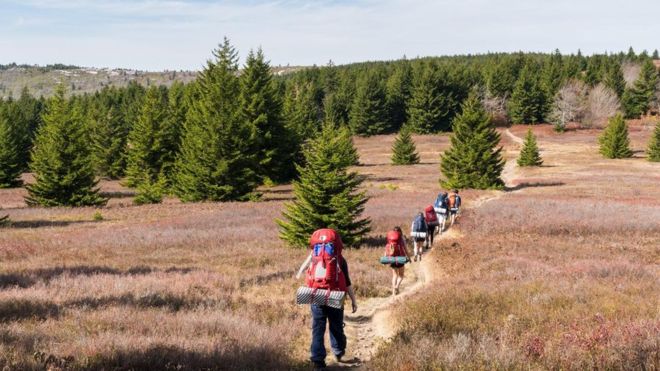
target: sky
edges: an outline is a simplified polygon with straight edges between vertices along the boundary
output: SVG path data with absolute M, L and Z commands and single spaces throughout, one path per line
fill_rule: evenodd
M 564 53 L 574 53 L 580 48 L 584 54 L 625 51 L 631 46 L 637 51 L 660 49 L 660 0 L 319 0 L 313 1 L 287 0 L 0 0 L 0 65 L 13 62 L 39 65 L 62 63 L 90 67 L 128 68 L 146 70 L 199 70 L 225 35 L 244 57 L 250 49 L 262 48 L 272 65 L 326 65 L 330 59 L 336 64 L 373 60 L 388 60 L 408 57 L 519 51 L 550 52 L 557 48 Z

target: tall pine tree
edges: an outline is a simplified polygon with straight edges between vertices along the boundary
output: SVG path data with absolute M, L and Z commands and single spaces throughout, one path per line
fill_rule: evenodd
M 20 134 L 14 125 L 10 121 L 11 116 L 6 113 L 10 108 L 10 104 L 3 104 L 0 101 L 0 188 L 16 187 L 21 185 L 20 176 L 23 170 L 21 155 L 22 149 L 20 145 L 21 141 Z
M 188 108 L 188 98 L 186 94 L 186 87 L 183 83 L 176 81 L 170 87 L 168 91 L 166 119 L 162 127 L 162 144 L 163 150 L 162 171 L 167 184 L 172 184 L 174 175 L 174 166 L 179 150 L 183 128 Z
M 338 231 L 347 246 L 359 246 L 363 237 L 370 231 L 370 219 L 361 217 L 368 199 L 365 191 L 359 189 L 363 178 L 355 172 L 347 171 L 346 160 L 339 155 L 335 149 L 336 134 L 334 128 L 325 125 L 320 134 L 307 145 L 304 150 L 305 166 L 298 166 L 300 177 L 293 185 L 295 198 L 293 202 L 286 204 L 283 214 L 283 220 L 277 220 L 280 230 L 280 237 L 292 246 L 299 247 L 306 247 L 310 236 L 315 230 L 322 228 L 332 228 Z
M 356 93 L 351 110 L 350 119 L 350 126 L 354 134 L 366 136 L 385 133 L 389 128 L 388 121 L 388 114 L 385 91 L 380 74 L 376 71 L 369 70 L 360 76 L 356 84 Z
M 386 95 L 390 121 L 389 127 L 393 130 L 399 130 L 407 120 L 406 103 L 410 96 L 411 82 L 412 76 L 410 64 L 405 60 L 401 65 L 397 67 L 387 81 L 386 90 Z
M 409 129 L 407 127 L 403 127 L 400 131 L 393 144 L 391 161 L 393 165 L 403 165 L 418 164 L 420 160 L 418 153 L 417 153 L 415 144 Z
M 605 86 L 613 90 L 617 95 L 620 99 L 622 97 L 625 90 L 626 84 L 620 63 L 616 61 L 611 61 L 606 70 L 606 72 L 603 83 L 604 81 Z
M 179 154 L 175 166 L 175 192 L 184 202 L 207 200 L 217 201 L 246 200 L 257 185 L 257 175 L 254 170 L 255 162 L 251 142 L 253 130 L 240 122 L 238 115 L 238 102 L 239 88 L 237 54 L 227 38 L 214 53 L 214 60 L 209 60 L 195 83 L 194 99 L 189 107 Z
M 519 124 L 524 123 L 530 124 L 543 122 L 548 106 L 545 94 L 535 70 L 529 62 L 523 69 L 514 88 L 509 104 L 509 115 L 513 123 Z
M 626 122 L 621 114 L 618 114 L 610 119 L 608 125 L 599 138 L 600 148 L 600 152 L 604 157 L 612 159 L 628 158 L 632 156 L 632 152 L 630 149 L 630 141 L 628 135 L 628 128 Z
M 525 166 L 541 166 L 543 162 L 540 156 L 539 150 L 536 142 L 536 138 L 533 133 L 531 129 L 528 129 L 523 145 L 521 152 L 517 161 L 518 166 L 524 167 Z
M 625 91 L 622 98 L 622 105 L 626 118 L 638 118 L 648 112 L 655 96 L 656 86 L 658 82 L 658 74 L 654 64 L 651 60 L 646 60 L 643 65 L 639 76 L 632 87 Z
M 648 160 L 654 162 L 660 162 L 660 120 L 658 120 L 656 124 L 655 129 L 649 141 L 648 148 L 647 147 Z
M 240 112 L 240 119 L 245 126 L 252 129 L 254 135 L 253 150 L 258 162 L 256 170 L 260 176 L 268 181 L 283 182 L 290 180 L 295 174 L 294 161 L 297 145 L 295 138 L 286 128 L 282 117 L 282 107 L 277 94 L 276 87 L 272 80 L 270 67 L 260 48 L 256 53 L 251 51 L 247 57 L 245 66 L 241 75 Z
M 450 126 L 449 123 L 453 109 L 454 101 L 451 92 L 447 89 L 443 89 L 447 76 L 434 65 L 421 65 L 415 70 L 411 95 L 407 105 L 408 125 L 413 132 L 421 134 L 427 134 L 442 130 L 449 130 Z
M 99 195 L 89 145 L 89 140 L 85 124 L 78 107 L 68 102 L 65 97 L 65 88 L 60 84 L 55 94 L 48 102 L 45 113 L 42 117 L 43 124 L 38 131 L 32 156 L 31 168 L 35 175 L 36 182 L 26 187 L 29 194 L 26 198 L 26 203 L 31 206 L 36 205 L 49 206 L 70 206 L 103 205 L 107 200 Z
M 463 104 L 462 113 L 454 119 L 453 127 L 454 131 L 451 137 L 451 146 L 441 157 L 441 169 L 446 179 L 441 184 L 447 188 L 474 188 L 478 189 L 499 188 L 503 186 L 503 182 L 500 177 L 504 164 L 501 153 L 502 147 L 498 148 L 500 137 L 491 122 L 490 118 L 481 105 L 476 94 L 472 94 Z
M 141 107 L 139 115 L 129 134 L 128 145 L 127 184 L 135 188 L 145 181 L 155 181 L 163 171 L 163 163 L 167 154 L 167 150 L 164 146 L 166 139 L 164 128 L 167 120 L 167 109 L 165 97 L 160 88 L 153 86 L 148 90 Z

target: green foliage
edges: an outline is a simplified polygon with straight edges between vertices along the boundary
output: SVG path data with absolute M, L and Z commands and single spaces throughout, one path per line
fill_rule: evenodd
M 605 73 L 604 82 L 605 86 L 611 89 L 616 93 L 619 98 L 622 98 L 625 90 L 626 84 L 621 67 L 620 63 L 613 61 L 608 66 Z
M 517 161 L 518 166 L 524 167 L 525 166 L 541 166 L 543 162 L 540 156 L 539 150 L 536 141 L 536 139 L 531 129 L 528 129 L 523 145 L 521 152 Z
M 147 177 L 143 180 L 139 182 L 137 189 L 137 194 L 133 201 L 136 205 L 151 204 L 161 203 L 164 195 L 167 183 L 165 176 L 161 175 L 154 180 Z
M 410 93 L 412 80 L 412 71 L 409 63 L 405 61 L 398 66 L 387 80 L 386 89 L 386 98 L 390 121 L 389 127 L 394 130 L 398 130 L 407 122 L 406 103 L 410 97 Z
M 543 122 L 548 108 L 546 95 L 537 76 L 537 72 L 533 66 L 528 63 L 523 69 L 517 81 L 509 102 L 509 115 L 513 123 L 519 124 L 524 123 L 530 124 Z
M 174 82 L 169 89 L 167 100 L 167 111 L 166 118 L 161 129 L 162 147 L 163 158 L 162 159 L 162 172 L 166 180 L 167 185 L 172 185 L 174 174 L 174 164 L 178 155 L 182 132 L 188 109 L 188 97 L 186 93 L 186 86 L 179 82 Z
M 354 134 L 366 136 L 385 133 L 389 128 L 388 121 L 388 113 L 385 90 L 383 85 L 382 78 L 377 71 L 369 71 L 361 76 L 357 81 L 355 98 L 352 105 L 349 124 Z
M 393 165 L 404 165 L 417 164 L 421 161 L 417 152 L 415 144 L 409 129 L 405 127 L 401 129 L 401 130 L 395 140 L 392 149 L 392 154 L 391 161 Z
M 411 95 L 407 108 L 408 120 L 408 125 L 413 132 L 421 134 L 426 134 L 441 131 L 449 130 L 450 126 L 450 121 L 455 108 L 455 101 L 452 93 L 446 85 L 448 77 L 445 71 L 441 70 L 435 65 L 422 65 L 415 70 Z
M 27 205 L 58 206 L 70 206 L 103 205 L 108 201 L 99 195 L 94 175 L 94 171 L 85 124 L 80 112 L 80 108 L 66 101 L 64 87 L 60 85 L 54 97 L 49 100 L 45 113 L 42 117 L 43 125 L 38 131 L 32 156 L 31 168 L 35 175 L 36 182 L 26 187 L 29 194 L 26 198 Z
M 604 157 L 612 159 L 628 158 L 632 156 L 632 152 L 630 149 L 630 141 L 628 135 L 628 128 L 626 122 L 621 114 L 618 114 L 610 119 L 608 125 L 599 138 L 600 148 L 600 152 Z
M 20 177 L 23 170 L 21 159 L 20 134 L 17 129 L 10 121 L 7 112 L 10 108 L 8 103 L 0 106 L 0 188 L 18 187 L 22 184 Z
M 654 162 L 660 162 L 660 120 L 658 120 L 656 124 L 655 129 L 649 141 L 648 148 L 647 147 L 648 160 Z
M 95 212 L 92 219 L 95 221 L 100 221 L 104 220 L 104 218 L 101 212 L 99 211 L 95 211 Z
M 243 125 L 252 130 L 254 149 L 254 153 L 258 162 L 256 169 L 260 177 L 277 182 L 286 182 L 295 176 L 294 160 L 298 146 L 295 136 L 285 127 L 282 116 L 282 107 L 274 84 L 271 77 L 271 69 L 260 48 L 256 53 L 250 52 L 247 57 L 245 67 L 241 75 L 240 112 L 240 119 Z
M 161 89 L 157 87 L 151 87 L 144 98 L 139 115 L 128 137 L 128 161 L 126 173 L 127 177 L 126 184 L 132 187 L 138 187 L 142 181 L 153 181 L 163 172 L 164 161 L 167 157 L 168 152 L 164 145 L 168 140 L 166 135 L 167 111 L 166 97 Z
M 186 119 L 180 150 L 175 166 L 174 191 L 185 202 L 206 200 L 217 201 L 245 200 L 257 185 L 252 139 L 253 129 L 242 124 L 238 117 L 238 104 L 239 88 L 237 54 L 227 38 L 214 53 L 214 60 L 209 60 L 195 83 L 195 88 Z
M 655 96 L 656 86 L 658 82 L 658 74 L 656 68 L 651 60 L 646 60 L 643 65 L 639 77 L 631 88 L 625 90 L 622 99 L 622 105 L 625 116 L 625 118 L 638 118 L 642 115 L 647 113 Z
M 89 124 L 91 131 L 92 155 L 96 170 L 99 175 L 108 177 L 112 179 L 117 179 L 123 176 L 125 168 L 125 153 L 126 141 L 125 128 L 116 105 L 112 104 L 111 105 L 97 107 L 98 111 L 93 115 Z
M 361 217 L 368 199 L 365 191 L 358 190 L 364 179 L 356 173 L 347 170 L 347 159 L 343 158 L 342 153 L 336 151 L 336 135 L 333 127 L 325 125 L 319 136 L 308 143 L 304 150 L 305 166 L 298 166 L 300 177 L 293 185 L 295 200 L 287 204 L 283 213 L 283 220 L 277 220 L 280 230 L 280 237 L 292 246 L 299 247 L 306 247 L 310 236 L 318 228 L 333 228 L 339 232 L 346 246 L 359 246 L 362 239 L 370 230 L 370 219 Z
M 500 137 L 491 122 L 490 118 L 481 105 L 477 96 L 473 93 L 463 105 L 461 114 L 453 122 L 454 133 L 451 137 L 451 146 L 441 157 L 441 171 L 447 179 L 441 183 L 444 188 L 473 188 L 478 189 L 501 188 L 503 183 L 500 177 L 504 164 L 501 154 L 502 147 L 498 148 Z
M 321 125 L 321 115 L 320 108 L 315 99 L 315 89 L 311 83 L 293 84 L 287 89 L 284 104 L 284 116 L 287 128 L 295 133 L 300 142 L 315 135 Z M 327 103 L 326 112 L 326 117 L 337 117 L 340 113 L 335 113 L 335 109 L 339 111 L 337 97 L 333 94 L 326 97 L 332 99 L 332 103 Z M 332 107 L 328 106 L 333 103 Z
M 554 97 L 557 92 L 565 80 L 563 74 L 563 62 L 562 57 L 558 49 L 556 49 L 549 59 L 544 63 L 544 67 L 541 72 L 540 82 L 546 93 L 546 97 Z
M 334 142 L 334 146 L 339 165 L 345 167 L 355 166 L 359 164 L 359 155 L 352 139 L 352 132 L 346 127 L 341 127 L 337 128 L 330 123 L 325 124 L 336 132 Z

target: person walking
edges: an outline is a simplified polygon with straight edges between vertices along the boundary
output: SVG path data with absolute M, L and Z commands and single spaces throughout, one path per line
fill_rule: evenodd
M 413 241 L 414 253 L 413 261 L 417 261 L 417 260 L 421 261 L 422 257 L 423 248 L 426 241 L 426 237 L 428 232 L 428 227 L 425 221 L 423 213 L 419 212 L 414 219 L 411 226 L 411 237 Z
M 447 197 L 449 208 L 451 223 L 452 227 L 457 218 L 460 211 L 461 202 L 461 198 L 457 189 L 454 189 L 452 193 Z
M 340 235 L 332 229 L 319 229 L 313 233 L 310 239 L 310 245 L 311 251 L 307 258 L 298 271 L 296 278 L 300 277 L 306 268 L 306 282 L 308 287 L 332 291 L 342 291 L 347 293 L 351 301 L 352 313 L 357 312 L 357 304 L 349 273 L 348 264 L 342 254 L 343 245 Z M 312 339 L 310 349 L 310 359 L 316 369 L 324 369 L 326 365 L 325 360 L 327 353 L 325 346 L 324 339 L 326 328 L 326 322 L 329 328 L 331 348 L 337 362 L 341 362 L 346 350 L 347 342 L 344 330 L 344 309 L 331 307 L 327 305 L 311 304 L 312 326 Z
M 400 226 L 395 226 L 392 231 L 387 232 L 387 237 L 386 256 L 397 257 L 406 257 L 409 262 L 411 260 L 407 250 L 404 236 Z M 405 263 L 399 263 L 395 262 L 390 264 L 392 271 L 392 295 L 397 295 L 404 276 L 405 268 Z

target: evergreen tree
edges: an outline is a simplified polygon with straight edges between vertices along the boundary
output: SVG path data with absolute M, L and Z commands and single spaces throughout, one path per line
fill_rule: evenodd
M 563 63 L 562 56 L 557 48 L 545 65 L 541 72 L 541 86 L 545 89 L 547 97 L 554 97 L 564 81 L 563 74 Z
M 621 114 L 618 114 L 610 119 L 607 127 L 599 138 L 600 148 L 600 152 L 604 157 L 612 159 L 628 158 L 632 156 L 632 152 L 630 149 L 630 141 L 628 135 L 628 128 L 626 122 Z
M 350 126 L 354 134 L 367 136 L 381 134 L 389 129 L 387 115 L 388 115 L 385 91 L 380 77 L 378 73 L 370 70 L 362 75 L 357 81 L 356 90 L 356 95 L 352 105 L 350 117 Z
M 246 64 L 241 75 L 240 116 L 244 125 L 254 131 L 253 151 L 258 161 L 256 172 L 268 181 L 283 182 L 287 181 L 294 177 L 295 171 L 293 157 L 296 152 L 291 150 L 298 147 L 293 140 L 292 136 L 284 125 L 282 117 L 282 109 L 275 86 L 272 80 L 270 67 L 260 48 L 256 53 L 250 52 L 246 60 Z
M 22 184 L 20 177 L 23 170 L 21 159 L 20 135 L 10 121 L 7 112 L 10 108 L 8 104 L 0 105 L 0 188 L 18 187 Z
M 656 60 L 660 59 L 660 55 L 657 49 L 655 49 L 652 55 L 652 59 Z
M 66 101 L 64 88 L 61 84 L 57 89 L 55 96 L 50 99 L 47 105 L 45 113 L 42 117 L 43 124 L 38 131 L 32 156 L 31 168 L 35 175 L 36 182 L 26 187 L 29 194 L 26 198 L 26 203 L 31 206 L 35 205 L 50 206 L 70 206 L 103 205 L 107 200 L 99 195 L 94 175 L 94 171 L 85 124 L 78 107 Z
M 134 199 L 134 203 L 138 205 L 161 203 L 167 186 L 167 182 L 165 176 L 161 174 L 155 180 L 149 177 L 146 172 L 142 173 L 145 177 L 139 181 L 139 185 L 137 187 L 137 193 Z
M 300 142 L 313 137 L 321 125 L 320 120 L 321 115 L 319 107 L 315 100 L 314 89 L 311 83 L 302 83 L 300 84 L 293 84 L 288 88 L 285 96 L 284 109 L 284 116 L 287 128 L 294 132 Z M 334 94 L 330 95 L 334 97 Z
M 388 79 L 386 88 L 387 90 L 387 102 L 390 120 L 390 128 L 398 131 L 407 120 L 406 103 L 410 97 L 411 73 L 411 69 L 409 63 L 403 63 L 400 67 L 396 68 L 393 74 Z
M 537 146 L 536 139 L 531 129 L 528 129 L 527 135 L 526 135 L 520 155 L 517 161 L 518 166 L 524 167 L 525 166 L 540 166 L 543 162 L 540 156 L 539 150 Z
M 139 116 L 128 137 L 128 150 L 127 177 L 126 184 L 132 187 L 136 187 L 146 180 L 154 182 L 163 171 L 163 163 L 167 154 L 167 150 L 164 146 L 166 139 L 164 129 L 167 119 L 166 102 L 163 93 L 158 87 L 152 86 L 148 90 L 141 107 Z
M 183 128 L 188 108 L 188 100 L 186 94 L 186 87 L 183 83 L 176 81 L 169 87 L 167 102 L 167 111 L 166 118 L 161 129 L 162 133 L 162 149 L 163 153 L 162 166 L 162 171 L 166 181 L 166 185 L 170 185 L 173 183 L 174 171 L 174 166 L 179 150 Z
M 449 121 L 454 108 L 455 103 L 451 92 L 446 91 L 444 84 L 447 79 L 446 74 L 433 65 L 427 66 L 422 65 L 415 71 L 411 95 L 407 105 L 408 123 L 410 130 L 416 133 L 423 134 L 427 134 L 442 130 L 444 131 L 450 128 Z
M 37 129 L 41 124 L 41 115 L 43 108 L 43 103 L 32 96 L 27 88 L 23 88 L 19 99 L 15 101 L 17 116 L 14 116 L 12 123 L 18 131 L 19 139 L 21 165 L 22 169 L 27 170 L 29 166 L 30 154 Z
M 620 99 L 622 97 L 625 90 L 626 84 L 620 64 L 615 61 L 611 61 L 606 71 L 606 74 L 604 78 L 604 82 L 605 86 L 613 90 L 617 95 Z
M 238 118 L 238 100 L 239 90 L 237 54 L 225 37 L 223 44 L 214 53 L 215 60 L 210 60 L 195 82 L 195 90 L 187 116 L 179 154 L 175 166 L 175 192 L 184 202 L 207 200 L 217 201 L 246 200 L 257 185 L 257 176 L 254 170 L 254 156 L 251 152 L 252 129 L 242 124 Z
M 314 139 L 304 148 L 305 166 L 298 166 L 300 177 L 293 185 L 295 198 L 293 202 L 286 204 L 283 214 L 284 220 L 277 220 L 280 230 L 280 237 L 292 246 L 299 247 L 306 247 L 311 234 L 316 230 L 322 228 L 334 228 L 341 236 L 345 246 L 359 246 L 363 237 L 370 231 L 370 219 L 361 217 L 368 199 L 365 191 L 358 190 L 364 179 L 355 172 L 348 171 L 345 165 L 347 161 L 339 156 L 335 148 L 335 130 L 330 126 L 324 126 L 318 137 Z
M 325 124 L 330 127 L 335 127 L 336 132 L 335 149 L 337 156 L 340 160 L 340 165 L 346 167 L 355 166 L 359 164 L 359 155 L 352 139 L 352 133 L 348 127 L 344 126 L 338 128 L 330 122 Z
M 405 127 L 400 130 L 400 131 L 393 144 L 391 161 L 393 165 L 403 165 L 418 164 L 420 160 L 418 153 L 417 153 L 415 144 L 409 129 Z
M 523 69 L 516 84 L 509 102 L 509 115 L 513 123 L 518 124 L 525 123 L 530 124 L 543 122 L 548 106 L 545 95 L 538 78 L 534 70 L 529 63 Z
M 658 120 L 656 124 L 655 129 L 649 141 L 647 152 L 649 161 L 656 162 L 660 162 L 660 120 Z
M 622 98 L 622 105 L 626 118 L 638 118 L 642 115 L 647 113 L 655 96 L 656 86 L 658 82 L 658 74 L 656 68 L 651 60 L 646 60 L 642 66 L 639 78 L 635 82 L 633 86 L 625 91 Z
M 451 137 L 451 146 L 441 157 L 441 171 L 447 179 L 441 183 L 446 188 L 474 188 L 478 189 L 499 188 L 503 186 L 503 182 L 500 177 L 504 164 L 501 153 L 502 147 L 498 148 L 500 137 L 491 122 L 490 118 L 481 105 L 476 95 L 472 94 L 465 102 L 462 107 L 462 113 L 454 119 L 453 127 L 454 131 Z

